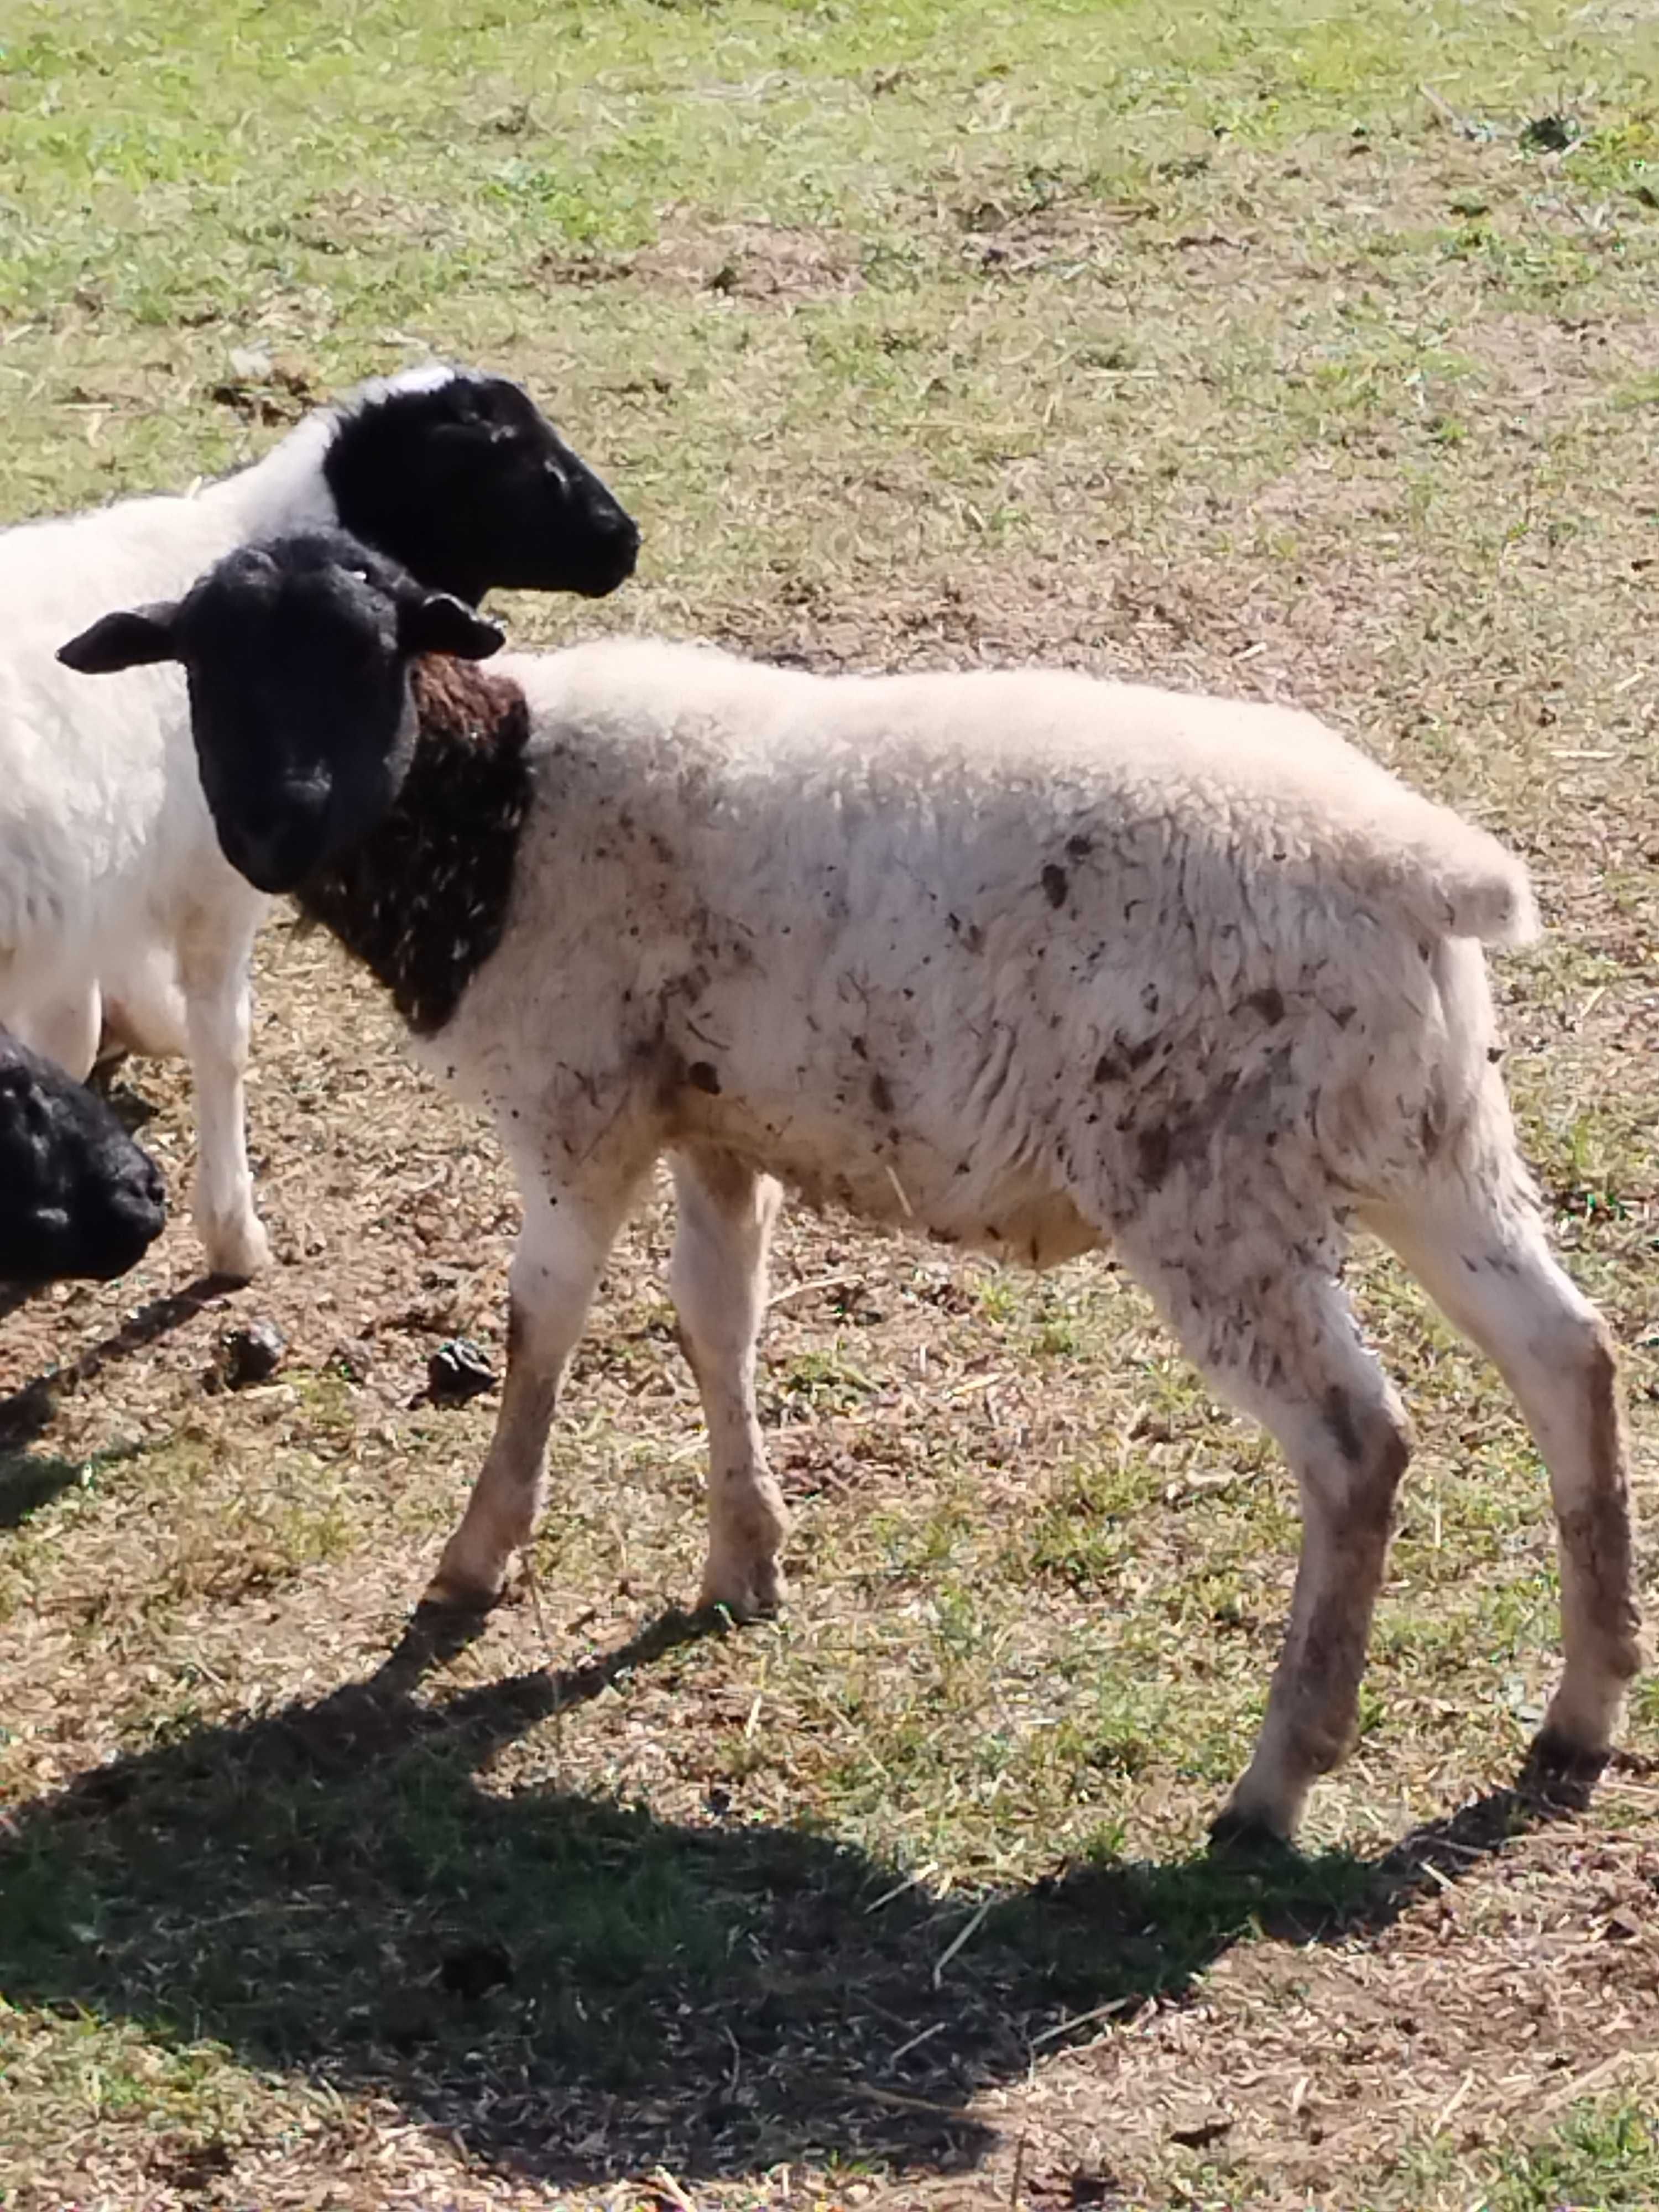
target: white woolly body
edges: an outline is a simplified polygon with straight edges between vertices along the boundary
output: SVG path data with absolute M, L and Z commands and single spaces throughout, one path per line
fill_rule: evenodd
M 1305 714 L 1043 672 L 828 678 L 756 665 L 702 649 L 621 640 L 491 664 L 531 704 L 536 802 L 522 835 L 505 935 L 428 1055 L 493 1110 L 520 1163 L 556 1188 L 626 1137 L 720 1145 L 815 1200 L 1047 1264 L 1122 1232 L 1159 1193 L 1179 1200 L 1184 1243 L 1224 1236 L 1240 1176 L 1291 1243 L 1316 1242 L 1346 1206 L 1407 1185 L 1484 1097 L 1493 1023 L 1478 939 L 1514 941 L 1534 927 L 1525 870 L 1487 835 L 1416 795 Z
M 24 1014 L 79 981 L 101 980 L 106 990 L 158 946 L 172 952 L 184 908 L 228 905 L 243 928 L 264 903 L 223 861 L 199 787 L 182 672 L 175 667 L 142 669 L 95 684 L 55 661 L 56 648 L 112 607 L 178 595 L 207 564 L 252 534 L 332 520 L 334 508 L 319 470 L 332 417 L 313 416 L 260 464 L 190 496 L 140 497 L 68 518 L 21 525 L 0 533 L 0 589 L 9 616 L 0 653 L 0 1014 Z

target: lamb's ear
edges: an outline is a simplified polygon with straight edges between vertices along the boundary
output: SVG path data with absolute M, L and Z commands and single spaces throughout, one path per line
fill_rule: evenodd
M 159 603 L 147 608 L 109 613 L 58 648 L 56 658 L 69 667 L 87 673 L 106 673 L 178 658 L 173 625 L 177 605 Z
M 410 653 L 435 653 L 476 660 L 491 656 L 505 642 L 505 633 L 495 624 L 482 617 L 460 599 L 445 592 L 417 592 L 403 599 L 398 609 L 398 644 Z

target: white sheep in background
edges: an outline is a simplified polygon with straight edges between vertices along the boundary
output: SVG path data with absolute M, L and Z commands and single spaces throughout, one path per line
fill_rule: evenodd
M 336 533 L 237 553 L 176 608 L 111 616 L 64 650 L 87 671 L 176 656 L 188 666 L 204 785 L 228 856 L 267 890 L 290 889 L 387 983 L 435 1066 L 491 1110 L 520 1175 L 526 1218 L 512 1270 L 508 1375 L 494 1443 L 429 1596 L 484 1607 L 533 1527 L 556 1392 L 610 1246 L 659 1153 L 671 1152 L 681 1206 L 672 1286 L 709 1426 L 711 1540 L 702 1595 L 744 1614 L 775 1602 L 785 1516 L 755 1418 L 754 1352 L 779 1176 L 811 1199 L 1042 1265 L 1109 1243 L 1144 1284 L 1213 1387 L 1272 1431 L 1299 1480 L 1305 1531 L 1288 1632 L 1259 1743 L 1223 1823 L 1291 1833 L 1313 1779 L 1346 1751 L 1409 1431 L 1396 1396 L 1358 1336 L 1337 1278 L 1352 1219 L 1376 1230 L 1510 1381 L 1547 1463 L 1560 1541 L 1565 1668 L 1533 1753 L 1541 1774 L 1583 1780 L 1603 1761 L 1639 1655 L 1617 1363 L 1605 1324 L 1551 1258 L 1500 1081 L 1481 942 L 1516 942 L 1534 927 L 1525 870 L 1487 835 L 1416 795 L 1303 713 L 1040 672 L 826 678 L 745 663 L 708 650 L 623 640 L 505 659 L 489 675 L 416 653 L 486 654 L 500 634 Z
M 78 684 L 53 659 L 64 635 L 118 599 L 176 595 L 207 564 L 252 534 L 342 521 L 431 584 L 474 600 L 492 586 L 605 592 L 631 573 L 638 542 L 634 524 L 516 384 L 468 370 L 431 367 L 368 385 L 310 416 L 260 461 L 187 497 L 150 496 L 0 532 L 0 598 L 7 620 L 0 650 L 0 1019 L 77 1078 L 90 1071 L 103 1027 L 143 1053 L 188 1055 L 195 1082 L 200 1146 L 195 1216 L 213 1271 L 246 1278 L 269 1257 L 246 1162 L 243 1090 L 249 1019 L 248 959 L 265 903 L 223 860 L 201 793 L 178 672 L 150 670 L 101 690 Z

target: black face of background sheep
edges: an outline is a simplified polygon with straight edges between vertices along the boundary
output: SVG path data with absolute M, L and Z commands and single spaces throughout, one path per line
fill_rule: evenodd
M 112 1279 L 135 1265 L 165 1224 L 164 1190 L 160 1175 L 104 1101 L 5 1033 L 0 1030 L 0 1281 L 30 1286 L 66 1278 Z
M 258 546 L 240 549 L 204 578 L 181 602 L 109 615 L 61 648 L 58 658 L 84 673 L 104 673 L 155 661 L 182 660 L 187 672 L 199 771 L 222 849 L 233 866 L 268 895 L 292 890 L 376 826 L 397 794 L 411 755 L 416 730 L 405 680 L 410 659 L 426 652 L 481 659 L 499 648 L 503 633 L 451 594 L 427 590 L 400 569 L 339 532 L 284 540 L 280 564 Z
M 639 546 L 639 530 L 598 476 L 573 452 L 521 388 L 505 379 L 459 371 L 428 386 L 394 391 L 350 416 L 324 459 L 323 470 L 343 527 L 383 550 L 429 583 L 474 604 L 492 586 L 605 595 L 632 574 Z

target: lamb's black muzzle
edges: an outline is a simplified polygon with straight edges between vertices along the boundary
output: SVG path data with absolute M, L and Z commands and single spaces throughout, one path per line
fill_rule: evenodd
M 590 514 L 588 543 L 590 554 L 586 573 L 575 587 L 579 595 L 595 599 L 607 596 L 633 575 L 641 544 L 640 529 L 631 518 L 607 495 L 607 508 Z
M 166 1224 L 165 1186 L 155 1164 L 131 1139 L 107 1103 L 53 1066 L 0 1032 L 0 1281 L 30 1286 L 64 1279 L 110 1279 L 135 1265 Z
M 58 1267 L 54 1273 L 103 1280 L 113 1279 L 134 1267 L 166 1224 L 165 1187 L 155 1164 L 135 1146 L 136 1168 L 102 1186 L 102 1206 L 88 1195 L 80 1228 L 78 1247 L 71 1255 L 78 1264 Z
M 232 865 L 258 890 L 270 896 L 291 891 L 312 874 L 325 857 L 327 841 L 326 803 L 307 791 L 286 793 L 280 803 L 238 814 L 227 811 L 217 818 L 222 846 Z

